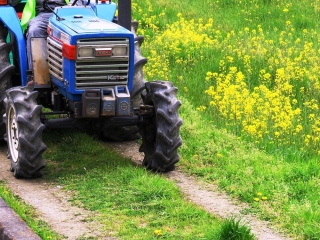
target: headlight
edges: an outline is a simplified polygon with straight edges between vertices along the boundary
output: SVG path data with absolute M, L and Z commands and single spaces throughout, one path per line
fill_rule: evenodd
M 78 56 L 81 57 L 93 57 L 93 49 L 91 48 L 79 48 L 78 51 Z
M 114 56 L 126 56 L 127 54 L 127 48 L 125 47 L 114 47 L 112 50 L 113 57 Z

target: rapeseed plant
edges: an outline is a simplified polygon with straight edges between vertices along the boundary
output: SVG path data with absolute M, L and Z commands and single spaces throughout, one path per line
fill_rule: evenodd
M 297 149 L 304 149 L 314 154 L 318 154 L 319 148 L 319 125 L 320 115 L 318 111 L 319 107 L 319 100 L 317 96 L 319 92 L 319 67 L 314 64 L 320 60 L 312 42 L 304 42 L 300 39 L 290 39 L 292 29 L 280 32 L 279 37 L 281 48 L 273 45 L 272 41 L 264 38 L 263 29 L 259 25 L 257 31 L 246 29 L 237 33 L 232 33 L 235 39 L 232 43 L 230 38 L 227 43 L 220 42 L 224 49 L 228 49 L 224 58 L 220 60 L 219 71 L 215 72 L 207 72 L 205 79 L 210 85 L 205 92 L 212 98 L 210 105 L 213 109 L 212 113 L 216 115 L 212 119 L 220 119 L 220 125 L 227 127 L 228 131 L 238 134 L 245 138 L 258 143 L 263 147 L 269 142 L 275 145 L 275 147 L 295 145 Z M 264 66 L 255 64 L 261 60 L 269 66 Z M 257 78 L 253 80 L 253 72 L 258 72 Z M 309 34 L 306 30 L 302 30 L 304 34 Z M 247 42 L 246 46 L 239 43 Z
M 212 65 L 213 69 L 203 69 L 206 73 L 203 83 L 195 83 L 196 86 L 202 84 L 207 86 L 206 94 L 211 100 L 199 103 L 197 110 L 201 112 L 210 112 L 215 125 L 236 134 L 242 138 L 258 144 L 261 148 L 284 149 L 289 146 L 299 151 L 306 151 L 310 155 L 317 155 L 320 150 L 320 126 L 319 99 L 320 84 L 318 80 L 320 76 L 320 57 L 318 47 L 320 37 L 316 30 L 302 28 L 298 31 L 294 26 L 295 19 L 290 15 L 292 8 L 292 3 L 278 3 L 277 7 L 285 16 L 281 30 L 276 26 L 265 31 L 260 23 L 255 27 L 245 27 L 239 30 L 230 29 L 226 31 L 219 26 L 215 26 L 212 17 L 205 21 L 203 18 L 186 20 L 181 12 L 177 14 L 177 21 L 169 24 L 165 22 L 165 12 L 155 13 L 149 0 L 146 3 L 148 11 L 142 13 L 140 33 L 145 35 L 152 40 L 146 48 L 149 54 L 148 59 L 149 63 L 145 66 L 145 75 L 147 79 L 162 79 L 167 80 L 176 74 L 177 81 L 181 84 L 184 94 L 191 94 L 196 92 L 194 86 L 183 84 L 188 80 L 181 73 L 188 71 L 203 61 L 213 61 L 209 53 L 219 53 Z M 259 12 L 259 7 L 247 10 L 243 2 L 235 2 L 244 9 L 241 14 L 250 16 Z M 172 65 L 181 72 L 172 72 Z M 134 3 L 133 7 L 140 12 L 139 6 Z M 275 38 L 269 40 L 270 30 Z M 212 2 L 219 8 L 222 3 Z M 310 4 L 316 9 L 319 4 Z
M 311 199 L 305 193 L 306 188 L 317 188 L 319 181 L 317 168 L 313 166 L 306 169 L 314 176 L 311 180 L 298 171 L 290 171 L 285 165 L 295 159 L 304 160 L 307 166 L 313 158 L 317 167 L 320 153 L 319 136 L 320 131 L 319 96 L 320 55 L 319 44 L 319 21 L 303 16 L 308 14 L 319 15 L 320 9 L 320 0 L 297 2 L 263 0 L 259 1 L 214 1 L 206 0 L 207 5 L 218 13 L 213 15 L 214 19 L 208 14 L 193 15 L 182 9 L 175 13 L 161 9 L 156 12 L 146 11 L 147 17 L 140 20 L 141 26 L 148 26 L 139 30 L 146 37 L 148 44 L 143 47 L 149 61 L 145 69 L 147 79 L 170 79 L 180 88 L 179 93 L 192 101 L 199 115 L 203 115 L 211 127 L 236 134 L 238 139 L 249 141 L 279 157 L 279 168 L 283 167 L 284 178 L 255 171 L 250 162 L 247 171 L 242 169 L 245 177 L 254 176 L 251 184 L 238 196 L 245 197 L 246 201 L 254 202 L 254 206 L 263 209 L 274 205 L 275 211 L 281 212 L 282 206 L 293 206 L 283 213 L 283 224 L 289 217 L 291 222 L 299 222 L 296 226 L 288 224 L 294 233 L 301 232 L 309 239 L 307 228 L 299 223 L 305 220 L 307 225 L 311 226 L 309 222 L 319 222 L 318 212 L 312 213 L 312 209 L 318 209 L 314 199 L 312 206 L 306 206 L 305 212 L 311 212 L 313 215 L 302 221 L 300 206 L 304 199 Z M 198 160 L 209 165 L 197 171 L 209 178 L 218 179 L 221 186 L 232 193 L 239 185 L 240 177 L 235 178 L 233 185 L 227 182 L 233 175 L 219 179 L 219 174 L 209 172 L 212 163 L 215 172 L 220 168 L 213 164 L 219 164 L 233 157 L 228 156 L 229 150 L 216 149 L 205 156 L 197 149 L 191 156 L 192 160 Z M 268 192 L 268 196 L 251 194 L 255 186 L 261 186 L 265 183 L 263 190 Z M 156 19 L 153 27 L 148 21 L 154 16 L 159 16 L 163 10 L 161 19 Z M 235 164 L 221 167 L 225 172 L 230 170 Z M 270 181 L 284 181 L 277 185 L 269 185 Z M 173 16 L 171 24 L 166 19 L 171 12 Z M 263 162 L 268 167 L 264 157 L 256 161 Z M 210 136 L 215 140 L 219 137 L 219 134 Z M 309 236 L 320 236 L 314 232 Z M 296 9 L 295 5 L 306 6 Z M 170 6 L 160 1 L 162 6 Z M 186 140 L 189 133 L 184 133 Z M 197 1 L 197 7 L 202 3 Z M 202 19 L 195 17 L 200 15 Z M 301 165 L 304 171 L 306 167 Z

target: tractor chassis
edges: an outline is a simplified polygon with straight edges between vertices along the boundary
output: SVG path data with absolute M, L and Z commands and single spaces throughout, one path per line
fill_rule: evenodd
M 139 109 L 134 109 L 134 114 L 130 116 L 117 116 L 106 118 L 76 118 L 67 112 L 43 112 L 41 115 L 41 121 L 47 129 L 78 129 L 85 132 L 100 132 L 109 129 L 113 127 L 132 126 L 137 126 L 140 128 L 147 126 L 152 123 L 152 118 L 154 114 L 154 107 L 151 105 L 141 105 Z M 49 115 L 62 115 L 66 116 L 65 118 L 49 119 L 46 117 Z

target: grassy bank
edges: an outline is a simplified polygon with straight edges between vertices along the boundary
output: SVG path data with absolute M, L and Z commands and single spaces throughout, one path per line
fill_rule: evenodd
M 292 234 L 304 239 L 319 239 L 320 231 L 319 193 L 320 188 L 319 141 L 319 55 L 319 1 L 260 1 L 199 1 L 195 2 L 163 1 L 146 1 L 135 5 L 136 12 L 135 17 L 140 21 L 141 31 L 148 39 L 143 49 L 149 60 L 145 75 L 150 79 L 170 79 L 179 87 L 180 93 L 185 99 L 181 113 L 185 123 L 182 130 L 184 142 L 181 153 L 182 157 L 181 166 L 188 172 L 208 181 L 217 183 L 220 187 L 241 200 L 250 203 L 251 208 L 246 211 L 257 214 L 263 219 L 270 220 Z M 187 109 L 193 109 L 192 115 Z
M 30 206 L 26 204 L 20 199 L 16 197 L 8 187 L 7 187 L 5 182 L 1 181 L 0 182 L 0 197 L 19 215 L 21 219 L 23 219 L 33 231 L 34 231 L 43 239 L 60 239 L 61 237 L 60 235 L 53 231 L 51 229 L 47 223 L 41 220 L 40 219 L 36 211 Z

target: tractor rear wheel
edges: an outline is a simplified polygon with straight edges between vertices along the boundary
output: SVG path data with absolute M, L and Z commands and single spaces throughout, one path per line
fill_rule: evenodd
M 3 115 L 5 112 L 5 108 L 3 102 L 5 95 L 6 90 L 10 88 L 11 84 L 11 79 L 14 68 L 14 66 L 10 64 L 9 54 L 11 49 L 11 45 L 10 43 L 6 43 L 6 38 L 8 34 L 8 29 L 4 26 L 2 22 L 0 22 L 0 139 L 3 139 L 4 135 L 6 131 L 5 124 L 3 120 Z
M 144 153 L 143 165 L 148 169 L 161 172 L 167 172 L 175 169 L 175 165 L 179 160 L 178 148 L 181 146 L 182 142 L 180 135 L 180 126 L 183 124 L 178 111 L 181 105 L 180 101 L 176 99 L 177 88 L 170 82 L 162 81 L 146 82 L 146 91 L 145 95 L 142 95 L 144 106 L 149 105 L 153 106 L 154 110 L 154 113 L 151 120 L 148 125 L 144 126 L 142 129 L 142 144 L 141 149 Z
M 40 115 L 42 108 L 36 101 L 38 95 L 38 91 L 32 91 L 26 87 L 16 87 L 6 91 L 6 97 L 4 101 L 6 109 L 6 113 L 4 116 L 4 120 L 6 124 L 7 133 L 4 135 L 8 145 L 8 156 L 11 161 L 11 170 L 16 178 L 33 178 L 42 176 L 41 171 L 45 166 L 42 156 L 42 154 L 46 149 L 46 147 L 42 140 L 42 133 L 45 127 L 40 121 Z

